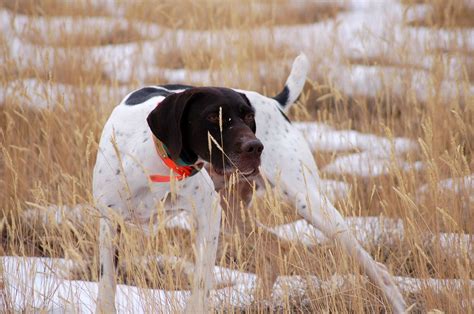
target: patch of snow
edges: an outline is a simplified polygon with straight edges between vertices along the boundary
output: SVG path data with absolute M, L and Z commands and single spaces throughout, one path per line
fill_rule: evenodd
M 439 246 L 443 249 L 443 253 L 449 256 L 454 256 L 467 257 L 473 259 L 474 257 L 474 235 L 470 234 L 441 233 L 440 234 L 432 236 L 432 242 L 435 243 L 439 240 Z
M 301 131 L 305 137 L 308 144 L 313 151 L 345 152 L 350 151 L 356 151 L 356 153 L 337 157 L 336 159 L 324 167 L 322 171 L 333 174 L 350 174 L 365 177 L 370 177 L 383 175 L 388 173 L 391 165 L 395 165 L 404 171 L 413 170 L 420 170 L 425 166 L 420 162 L 406 162 L 400 155 L 417 150 L 418 146 L 415 141 L 405 138 L 398 137 L 393 139 L 377 136 L 373 134 L 365 134 L 351 130 L 337 130 L 325 124 L 312 122 L 295 122 L 295 127 Z
M 276 281 L 273 288 L 272 295 L 272 300 L 276 301 L 277 299 L 280 303 L 284 302 L 285 297 L 296 298 L 300 298 L 304 297 L 305 292 L 309 291 L 308 283 L 313 283 L 312 289 L 316 289 L 320 284 L 319 280 L 311 280 L 307 278 L 300 276 L 279 276 Z
M 72 266 L 72 262 L 62 259 L 11 257 L 0 257 L 3 269 L 3 281 L 8 304 L 12 306 L 14 311 L 29 311 L 33 309 L 51 311 L 89 313 L 95 311 L 98 286 L 96 282 L 76 281 L 65 280 L 60 273 L 62 269 Z M 190 295 L 190 291 L 170 291 L 154 289 L 144 289 L 132 286 L 117 285 L 116 306 L 119 313 L 148 313 L 152 312 L 169 313 L 175 313 L 183 310 L 187 299 Z M 239 306 L 248 305 L 253 301 L 253 291 L 257 276 L 221 267 L 215 267 L 215 273 L 224 278 L 231 278 L 235 285 L 212 291 L 211 298 L 217 307 L 222 304 Z
M 294 126 L 302 132 L 306 139 L 309 145 L 313 151 L 324 151 L 337 152 L 355 150 L 369 150 L 381 154 L 390 154 L 392 151 L 396 154 L 406 153 L 417 149 L 418 146 L 416 142 L 410 139 L 397 137 L 392 140 L 388 138 L 378 136 L 371 134 L 366 134 L 351 130 L 337 130 L 330 126 L 322 123 L 308 122 L 295 122 Z
M 119 2 L 115 0 L 94 0 L 96 1 L 88 2 L 88 4 L 94 6 L 99 10 L 103 10 L 109 14 L 110 16 L 121 17 L 121 18 L 125 17 L 127 7 L 123 5 L 125 3 L 123 2 Z
M 321 171 L 332 174 L 348 174 L 363 177 L 374 177 L 389 174 L 391 166 L 393 166 L 404 171 L 414 170 L 418 171 L 424 168 L 424 164 L 420 162 L 409 163 L 404 161 L 400 158 L 392 158 L 388 156 L 381 156 L 375 153 L 369 151 L 367 152 L 357 153 L 338 157 L 332 162 L 324 167 Z
M 35 34 L 35 40 L 40 40 L 45 44 L 54 45 L 58 43 L 64 36 L 80 34 L 86 30 L 95 32 L 99 32 L 104 35 L 111 34 L 120 30 L 127 30 L 132 29 L 140 34 L 140 37 L 147 39 L 158 38 L 165 30 L 156 24 L 144 23 L 136 21 L 132 22 L 122 18 L 106 17 L 102 16 L 86 17 L 56 16 L 51 17 L 31 16 L 19 14 L 14 14 L 6 10 L 0 10 L 1 20 L 9 21 L 9 24 L 4 24 L 5 28 L 9 27 L 11 32 L 18 34 L 21 38 L 26 31 Z
M 230 284 L 236 284 L 238 283 L 251 285 L 256 279 L 256 274 L 248 273 L 219 266 L 215 266 L 214 271 L 214 280 L 216 281 L 216 285 L 220 283 L 221 284 L 229 283 Z
M 394 219 L 378 217 L 346 217 L 346 222 L 358 241 L 364 246 L 383 245 L 390 243 L 396 244 L 402 240 L 404 236 L 404 226 L 402 221 L 398 219 Z M 297 242 L 309 246 L 324 244 L 330 241 L 323 233 L 315 228 L 304 220 L 298 220 L 290 223 L 273 227 L 265 227 L 266 230 L 274 234 L 283 240 L 293 242 Z M 474 239 L 473 235 L 452 233 L 442 233 L 440 234 L 425 234 L 424 237 L 428 243 L 433 243 L 449 256 L 469 257 L 474 259 Z
M 42 81 L 35 79 L 28 79 L 9 82 L 3 89 L 0 85 L 0 103 L 14 102 L 28 107 L 41 109 L 50 108 L 60 104 L 66 107 L 74 106 L 76 96 L 94 96 L 108 103 L 118 103 L 126 95 L 130 92 L 130 88 L 127 86 L 113 87 L 97 85 L 95 86 L 84 86 L 80 87 L 66 84 L 54 83 Z
M 63 312 L 73 312 L 87 313 L 94 312 L 98 288 L 95 282 L 76 281 L 64 280 L 58 272 L 68 261 L 61 259 L 35 258 L 7 257 L 1 258 L 3 268 L 5 291 L 15 311 L 30 311 L 34 308 L 38 310 L 57 310 Z M 122 285 L 117 286 L 116 305 L 119 312 L 127 312 L 146 313 L 152 311 L 163 310 L 168 313 L 183 309 L 186 299 L 189 293 L 188 291 L 170 291 L 146 289 Z
M 474 85 L 466 85 L 466 87 L 459 87 L 459 82 L 451 79 L 446 79 L 439 83 L 435 82 L 433 75 L 424 70 L 405 69 L 391 66 L 379 66 L 353 65 L 349 66 L 341 65 L 334 65 L 336 66 L 327 67 L 326 76 L 334 85 L 338 89 L 344 94 L 352 96 L 360 96 L 375 97 L 387 91 L 399 96 L 403 96 L 410 91 L 420 102 L 427 102 L 434 97 L 440 98 L 444 101 L 474 94 Z M 458 71 L 457 76 L 462 75 Z M 456 75 L 451 72 L 451 76 Z
M 346 183 L 342 181 L 332 180 L 321 180 L 320 183 L 320 187 L 323 192 L 323 193 L 328 199 L 332 204 L 338 200 L 345 199 L 348 197 L 350 190 L 350 184 Z
M 382 2 L 381 2 L 377 0 L 367 0 L 363 1 L 355 0 L 350 0 L 352 1 L 348 1 L 348 4 L 351 9 L 355 11 L 357 10 L 361 11 L 378 10 L 385 8 L 388 6 L 392 6 L 396 4 L 397 2 L 393 0 L 389 0 Z
M 251 305 L 254 300 L 254 296 L 253 296 L 256 284 L 256 280 L 245 283 L 238 283 L 231 287 L 227 287 L 220 289 L 212 291 L 211 296 L 216 302 L 215 307 L 218 308 L 229 307 L 243 307 Z
M 80 204 L 73 206 L 68 206 L 64 205 L 60 206 L 56 205 L 52 205 L 47 207 L 29 204 L 31 207 L 23 212 L 23 218 L 29 221 L 33 221 L 38 220 L 45 225 L 54 224 L 61 224 L 67 221 L 70 221 L 77 224 L 80 224 L 84 222 L 84 215 L 87 215 L 97 213 L 92 206 L 85 204 Z
M 60 259 L 17 257 L 5 256 L 0 258 L 3 278 L 5 302 L 11 306 L 13 311 L 26 311 L 69 312 L 90 313 L 95 311 L 98 286 L 96 282 L 76 281 L 62 279 L 61 270 L 71 264 L 69 260 Z M 147 313 L 151 312 L 170 313 L 180 312 L 185 308 L 186 299 L 190 296 L 190 291 L 170 291 L 154 289 L 147 289 L 124 285 L 117 285 L 116 304 L 119 313 Z M 309 290 L 322 289 L 326 291 L 332 291 L 355 282 L 356 277 L 352 275 L 343 276 L 337 274 L 327 280 L 322 280 L 314 276 L 279 276 L 274 286 L 272 297 L 272 305 L 284 304 L 286 297 L 295 298 L 305 297 L 305 292 Z M 250 305 L 254 301 L 253 296 L 258 278 L 253 274 L 248 274 L 216 266 L 216 272 L 226 272 L 234 276 L 234 285 L 211 291 L 211 302 L 216 309 L 224 309 L 230 306 L 243 307 Z M 404 293 L 419 293 L 426 289 L 433 289 L 438 292 L 445 291 L 460 291 L 474 288 L 474 280 L 444 279 L 422 279 L 402 277 L 393 277 Z
M 325 124 L 310 122 L 296 122 L 294 124 L 304 135 L 310 147 L 314 151 L 326 151 L 333 152 L 358 151 L 355 153 L 338 157 L 333 161 L 324 167 L 322 171 L 333 174 L 350 174 L 365 177 L 370 177 L 383 175 L 389 172 L 390 166 L 394 164 L 405 171 L 422 169 L 424 165 L 420 162 L 407 162 L 399 155 L 417 150 L 418 146 L 415 141 L 405 138 L 398 137 L 391 139 L 370 134 L 365 134 L 351 130 L 337 130 Z
M 438 182 L 436 186 L 434 187 L 437 191 L 441 192 L 456 193 L 464 203 L 465 208 L 469 209 L 472 203 L 474 205 L 474 175 L 463 176 L 465 177 L 452 178 L 444 179 Z M 427 183 L 419 188 L 416 193 L 416 200 L 421 203 L 426 197 L 430 197 L 428 194 L 430 190 L 430 187 Z
M 397 242 L 403 235 L 403 223 L 399 220 L 376 217 L 347 217 L 346 221 L 356 238 L 363 244 L 377 243 L 380 239 L 388 239 Z M 284 240 L 294 242 L 299 242 L 309 246 L 324 244 L 330 241 L 322 232 L 312 226 L 305 220 L 301 219 L 290 223 L 274 227 L 266 227 L 266 229 Z
M 430 289 L 434 290 L 438 292 L 445 290 L 450 291 L 459 291 L 463 289 L 463 288 L 472 289 L 474 288 L 474 280 L 448 279 L 440 279 L 428 278 L 424 279 L 408 277 L 401 277 L 395 276 L 394 279 L 397 284 L 404 291 L 408 293 L 418 293 L 425 289 Z
M 301 219 L 287 224 L 281 225 L 274 227 L 268 227 L 262 226 L 268 231 L 274 234 L 283 240 L 303 244 L 307 246 L 312 246 L 317 244 L 321 244 L 327 242 L 328 240 L 322 232 L 312 226 L 305 220 Z
M 437 187 L 442 190 L 448 190 L 451 192 L 459 193 L 465 191 L 474 191 L 474 175 L 470 175 L 464 177 L 454 178 L 450 178 L 442 180 L 438 182 Z M 429 189 L 429 185 L 425 184 L 418 189 L 418 193 L 426 193 Z

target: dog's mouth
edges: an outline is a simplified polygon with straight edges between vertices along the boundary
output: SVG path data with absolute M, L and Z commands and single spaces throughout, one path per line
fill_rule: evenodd
M 242 170 L 238 168 L 232 167 L 227 167 L 223 168 L 213 167 L 211 165 L 211 172 L 220 176 L 227 176 L 233 174 L 231 173 L 236 173 L 239 175 L 246 177 L 246 178 L 255 176 L 259 173 L 259 169 L 258 167 L 250 168 L 245 168 L 245 170 Z
M 246 177 L 250 177 L 255 175 L 258 174 L 259 170 L 258 168 L 253 168 L 255 169 L 251 169 L 247 171 L 240 171 L 240 174 Z
M 232 173 L 242 177 L 252 177 L 259 174 L 259 167 L 261 162 L 260 158 L 247 158 L 237 155 L 229 154 L 227 159 L 216 162 L 209 162 L 207 170 L 208 169 L 212 175 L 229 177 Z

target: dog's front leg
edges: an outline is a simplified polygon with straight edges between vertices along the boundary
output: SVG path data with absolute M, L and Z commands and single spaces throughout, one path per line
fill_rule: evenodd
M 115 263 L 114 261 L 115 257 L 115 248 L 113 243 L 116 232 L 114 225 L 108 218 L 102 217 L 104 218 L 100 218 L 99 241 L 100 269 L 100 274 L 98 294 L 97 302 L 96 313 L 116 313 L 115 304 L 116 278 Z
M 262 169 L 266 178 L 274 185 L 292 202 L 296 202 L 297 212 L 311 224 L 324 233 L 327 237 L 335 240 L 342 245 L 345 251 L 357 261 L 368 276 L 382 291 L 387 299 L 391 304 L 395 313 L 402 313 L 406 307 L 403 297 L 385 267 L 380 266 L 363 248 L 355 238 L 341 215 L 325 196 L 321 189 L 318 171 L 312 155 L 303 139 L 295 135 L 296 139 L 293 144 L 298 149 L 283 146 L 287 142 L 271 142 L 265 143 L 266 148 L 275 151 L 284 150 L 285 154 L 280 155 L 281 159 L 266 160 L 262 161 Z M 294 161 L 288 164 L 287 160 Z
M 360 263 L 364 271 L 368 276 L 383 292 L 388 301 L 391 303 L 394 313 L 404 313 L 406 306 L 405 302 L 398 288 L 393 281 L 391 276 L 385 267 L 375 261 L 368 253 L 358 242 L 355 238 L 341 215 L 320 190 L 311 174 L 306 173 L 306 192 L 295 192 L 298 213 L 310 223 L 318 229 L 322 231 L 327 237 L 338 241 L 353 258 Z
M 222 208 L 221 210 L 219 195 L 213 190 L 207 192 L 203 192 L 203 197 L 199 200 L 202 202 L 197 202 L 193 209 L 193 215 L 195 219 L 195 240 L 194 244 L 195 260 L 195 269 L 192 280 L 192 294 L 186 306 L 186 313 L 207 313 L 209 310 L 209 302 L 208 300 L 211 288 L 213 287 L 213 270 L 215 263 L 219 234 Z
M 352 234 L 344 220 L 340 214 L 322 193 L 313 191 L 307 194 L 300 193 L 297 197 L 297 205 L 298 213 L 310 223 L 318 229 L 322 231 L 327 237 L 338 241 L 349 254 L 359 263 L 366 274 L 383 292 L 388 301 L 392 304 L 394 313 L 403 313 L 406 307 L 405 302 L 399 290 L 393 281 L 385 266 L 376 262 L 359 243 Z

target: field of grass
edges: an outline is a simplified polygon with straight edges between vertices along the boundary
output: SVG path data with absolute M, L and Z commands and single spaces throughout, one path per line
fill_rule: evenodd
M 316 137 L 313 153 L 324 180 L 337 180 L 349 189 L 334 200 L 338 210 L 347 217 L 381 216 L 403 222 L 403 235 L 392 237 L 388 225 L 377 239 L 362 241 L 365 248 L 397 277 L 447 279 L 435 287 L 422 280 L 416 289 L 401 289 L 413 313 L 437 310 L 449 313 L 474 313 L 474 84 L 474 5 L 466 0 L 388 1 L 382 5 L 376 1 L 243 1 L 233 0 L 127 1 L 0 0 L 0 256 L 63 258 L 75 262 L 74 270 L 62 276 L 71 280 L 98 281 L 98 213 L 87 205 L 93 203 L 91 192 L 92 172 L 101 130 L 112 109 L 131 90 L 147 84 L 184 83 L 251 89 L 272 97 L 282 88 L 294 57 L 303 50 L 313 64 L 304 92 L 290 114 L 290 119 L 330 126 L 334 135 L 349 130 L 376 135 L 392 143 L 391 153 L 384 157 L 383 171 L 342 170 L 336 166 L 362 156 L 360 167 L 373 167 L 383 157 L 362 145 L 346 145 L 341 149 L 324 148 Z M 363 277 L 357 265 L 336 244 L 311 245 L 278 237 L 256 222 L 275 228 L 300 219 L 291 204 L 283 204 L 270 189 L 249 210 L 241 208 L 235 194 L 224 195 L 226 205 L 216 265 L 260 276 L 301 276 L 304 289 L 295 294 L 291 285 L 280 284 L 280 296 L 270 301 L 260 294 L 240 305 L 229 297 L 216 306 L 217 311 L 346 312 L 390 312 L 379 290 Z M 177 256 L 192 261 L 191 232 L 180 228 L 166 228 L 161 224 L 156 234 L 147 238 L 132 226 L 123 228 L 118 250 L 123 259 L 118 282 L 143 288 L 177 290 L 189 288 L 185 263 L 159 263 L 153 258 L 146 262 L 138 257 Z M 48 296 L 43 296 L 44 304 L 33 302 L 34 295 L 23 296 L 22 308 L 15 307 L 6 266 L 0 263 L 0 312 L 48 310 Z M 393 142 L 399 137 L 414 144 L 414 149 L 398 152 Z M 149 312 L 157 307 L 150 295 L 143 293 Z M 326 284 L 317 286 L 310 281 L 316 278 Z M 441 235 L 452 236 L 447 244 Z M 223 281 L 218 287 L 233 286 Z M 337 276 L 345 278 L 340 285 Z

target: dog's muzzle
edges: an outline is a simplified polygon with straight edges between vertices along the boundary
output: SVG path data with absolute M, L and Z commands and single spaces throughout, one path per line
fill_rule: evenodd
M 246 176 L 250 176 L 258 174 L 258 168 L 260 165 L 261 160 L 260 158 L 264 148 L 264 145 L 258 139 L 255 138 L 242 142 L 240 152 L 238 156 L 238 160 L 236 162 L 236 166 L 242 175 Z

